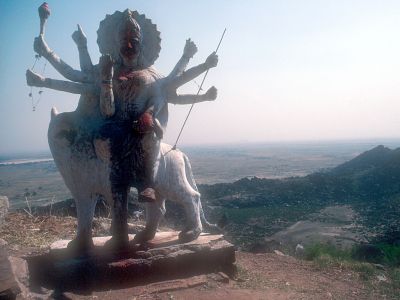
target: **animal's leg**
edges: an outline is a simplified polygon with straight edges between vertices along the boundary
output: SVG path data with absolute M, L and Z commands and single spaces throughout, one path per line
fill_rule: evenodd
M 129 187 L 127 186 L 113 186 L 112 189 L 112 197 L 113 199 L 111 231 L 112 237 L 107 243 L 107 246 L 110 246 L 120 248 L 128 246 L 128 240 L 129 242 L 128 233 L 128 224 L 127 226 L 128 210 L 127 202 Z
M 75 201 L 77 210 L 77 218 L 78 224 L 77 235 L 75 239 L 68 243 L 68 248 L 78 252 L 84 252 L 89 250 L 93 247 L 92 234 L 92 224 L 97 197 L 85 196 L 80 195 L 77 197 L 75 197 Z
M 165 213 L 165 199 L 157 199 L 157 202 L 146 202 L 146 226 L 144 230 L 136 234 L 134 239 L 134 243 L 141 243 L 153 239 L 155 235 L 161 218 Z
M 202 231 L 202 224 L 200 218 L 200 211 L 199 207 L 200 199 L 200 194 L 196 192 L 185 196 L 182 202 L 184 206 L 186 214 L 187 222 L 187 228 L 179 233 L 179 239 L 183 242 L 187 242 L 192 241 L 198 238 Z

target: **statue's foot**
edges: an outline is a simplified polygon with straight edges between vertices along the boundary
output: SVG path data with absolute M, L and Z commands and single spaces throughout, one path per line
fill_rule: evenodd
M 138 232 L 135 236 L 132 242 L 134 244 L 140 244 L 148 241 L 153 239 L 155 236 L 155 230 L 154 232 L 149 230 L 145 230 Z
M 195 229 L 181 231 L 179 234 L 179 238 L 180 242 L 185 242 L 183 243 L 190 242 L 197 239 L 201 233 L 203 231 L 199 228 L 195 228 Z
M 78 254 L 83 254 L 87 253 L 93 249 L 94 247 L 93 241 L 91 237 L 76 237 L 76 238 L 70 241 L 67 246 L 67 249 L 72 252 Z
M 129 247 L 129 239 L 127 235 L 125 236 L 114 236 L 105 243 L 104 247 L 111 250 L 115 250 L 119 251 L 128 249 Z
M 146 189 L 139 193 L 138 201 L 141 202 L 155 202 L 156 200 L 156 193 L 154 189 L 150 187 L 146 188 Z

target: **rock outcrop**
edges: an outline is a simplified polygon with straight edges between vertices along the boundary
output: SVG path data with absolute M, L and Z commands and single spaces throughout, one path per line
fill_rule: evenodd
M 8 256 L 7 249 L 7 243 L 2 239 L 0 239 L 0 299 L 14 299 L 21 291 L 17 282 L 15 279 L 14 272 Z

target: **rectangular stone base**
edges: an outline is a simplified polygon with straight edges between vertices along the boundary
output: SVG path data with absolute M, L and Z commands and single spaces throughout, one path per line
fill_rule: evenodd
M 119 288 L 168 279 L 181 278 L 201 274 L 222 271 L 228 274 L 234 272 L 235 250 L 233 245 L 223 239 L 223 235 L 216 235 L 202 234 L 196 241 L 180 244 L 178 238 L 178 232 L 158 232 L 155 238 L 139 248 L 127 251 L 115 253 L 105 250 L 103 245 L 111 237 L 102 237 L 94 238 L 95 248 L 89 255 L 79 256 L 71 255 L 66 247 L 69 241 L 59 241 L 54 243 L 48 253 L 40 255 L 27 257 L 31 282 L 35 286 L 63 291 L 96 290 Z

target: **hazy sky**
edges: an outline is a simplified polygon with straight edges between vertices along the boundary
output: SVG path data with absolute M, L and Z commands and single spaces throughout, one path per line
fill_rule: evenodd
M 196 105 L 182 137 L 181 144 L 203 144 L 239 142 L 267 142 L 272 141 L 377 138 L 400 138 L 400 1 L 334 0 L 294 1 L 180 1 L 176 0 L 108 1 L 48 1 L 52 12 L 46 26 L 46 39 L 50 47 L 73 67 L 79 67 L 77 51 L 71 37 L 77 23 L 81 24 L 88 37 L 90 53 L 94 62 L 98 62 L 99 54 L 96 42 L 96 32 L 100 21 L 109 13 L 128 8 L 144 13 L 156 23 L 162 35 L 162 51 L 154 66 L 163 74 L 168 74 L 180 56 L 186 39 L 192 37 L 199 49 L 191 65 L 202 62 L 216 46 L 223 30 L 227 27 L 227 33 L 219 52 L 220 62 L 218 68 L 211 70 L 205 84 L 205 88 L 215 85 L 220 92 L 217 100 Z M 36 111 L 32 113 L 24 72 L 34 62 L 33 40 L 40 30 L 37 8 L 43 1 L 24 1 L 0 0 L 0 153 L 19 151 L 47 149 L 47 130 L 52 105 L 62 112 L 75 110 L 79 96 L 46 89 Z M 171 106 L 166 142 L 173 143 L 189 107 L 185 106 Z M 198 90 L 194 83 L 189 83 L 180 91 L 194 93 Z M 45 75 L 54 78 L 62 78 L 48 65 Z

